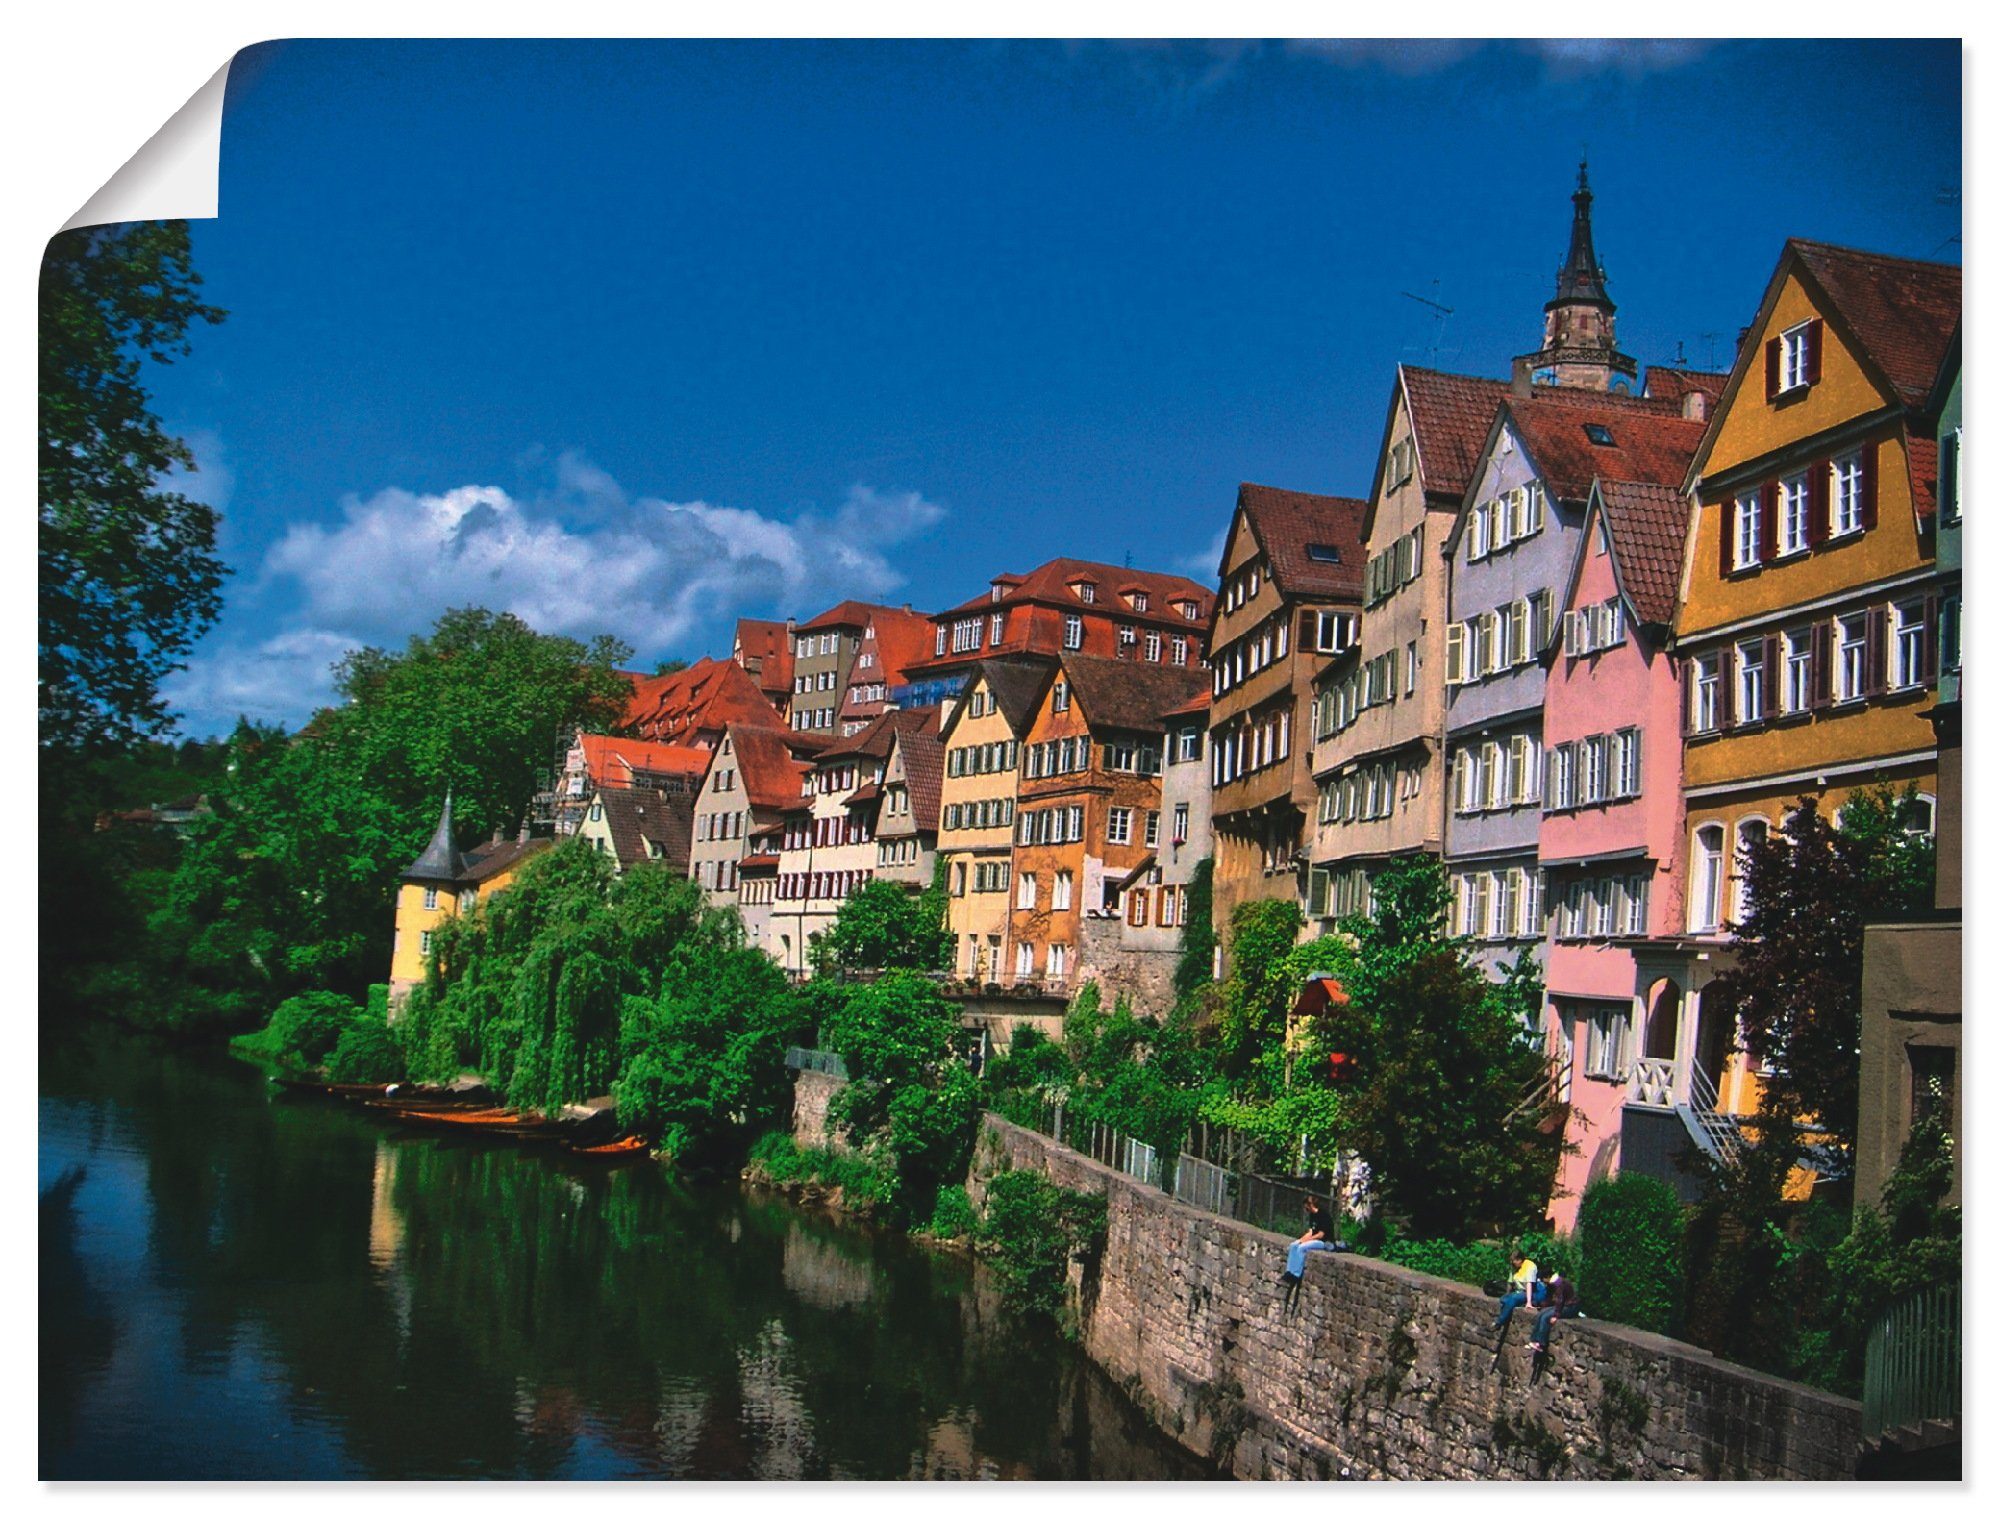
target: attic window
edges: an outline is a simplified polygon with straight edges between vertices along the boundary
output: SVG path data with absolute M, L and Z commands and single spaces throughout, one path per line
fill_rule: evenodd
M 1149 598 L 1147 593 L 1143 591 L 1136 591 L 1131 594 L 1130 603 L 1134 610 L 1143 612 L 1149 609 Z
M 1607 447 L 1615 446 L 1612 435 L 1608 427 L 1598 423 L 1584 423 L 1584 430 L 1589 441 L 1596 446 Z
M 1093 603 L 1095 599 L 1095 583 L 1088 581 L 1081 581 L 1074 583 L 1073 589 L 1080 600 L 1086 603 Z
M 1323 543 L 1308 543 L 1306 549 L 1308 558 L 1313 561 L 1322 563 L 1337 564 L 1341 562 L 1341 555 L 1337 546 Z

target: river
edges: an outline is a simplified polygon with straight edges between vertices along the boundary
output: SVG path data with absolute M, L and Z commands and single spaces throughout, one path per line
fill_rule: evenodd
M 41 1469 L 42 1478 L 1198 1478 L 1209 1471 L 1158 1433 L 1072 1345 L 1004 1308 L 983 1271 L 957 1257 L 728 1184 L 688 1185 L 651 1161 L 606 1168 L 473 1140 L 412 1135 L 341 1104 L 279 1093 L 258 1070 L 224 1055 L 108 1038 L 43 1047 L 39 1082 Z

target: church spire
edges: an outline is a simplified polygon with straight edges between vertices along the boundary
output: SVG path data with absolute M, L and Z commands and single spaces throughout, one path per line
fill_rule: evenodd
M 465 862 L 454 841 L 451 795 L 448 789 L 437 828 L 431 840 L 421 855 L 403 874 L 404 880 L 454 883 L 465 873 Z
M 1572 197 L 1574 209 L 1568 254 L 1558 274 L 1556 296 L 1549 306 L 1588 301 L 1611 305 L 1606 293 L 1604 272 L 1595 255 L 1591 221 L 1592 192 L 1589 187 L 1586 160 L 1579 164 L 1577 187 Z

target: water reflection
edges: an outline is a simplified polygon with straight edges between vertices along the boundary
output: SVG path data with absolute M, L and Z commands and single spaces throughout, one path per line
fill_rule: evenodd
M 1184 1477 L 1201 1470 L 1141 1423 L 1104 1379 L 1053 1336 L 1026 1331 L 964 1263 L 731 1189 L 686 1189 L 650 1164 L 603 1170 L 474 1142 L 404 1135 L 342 1108 L 277 1096 L 254 1072 L 233 1062 L 118 1045 L 44 1052 L 41 1105 L 43 1476 Z

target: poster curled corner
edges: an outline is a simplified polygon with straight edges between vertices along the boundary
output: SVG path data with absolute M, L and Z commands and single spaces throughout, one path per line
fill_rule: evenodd
M 141 221 L 215 218 L 219 213 L 219 165 L 223 104 L 232 58 L 221 67 L 64 225 L 63 231 L 89 226 Z

